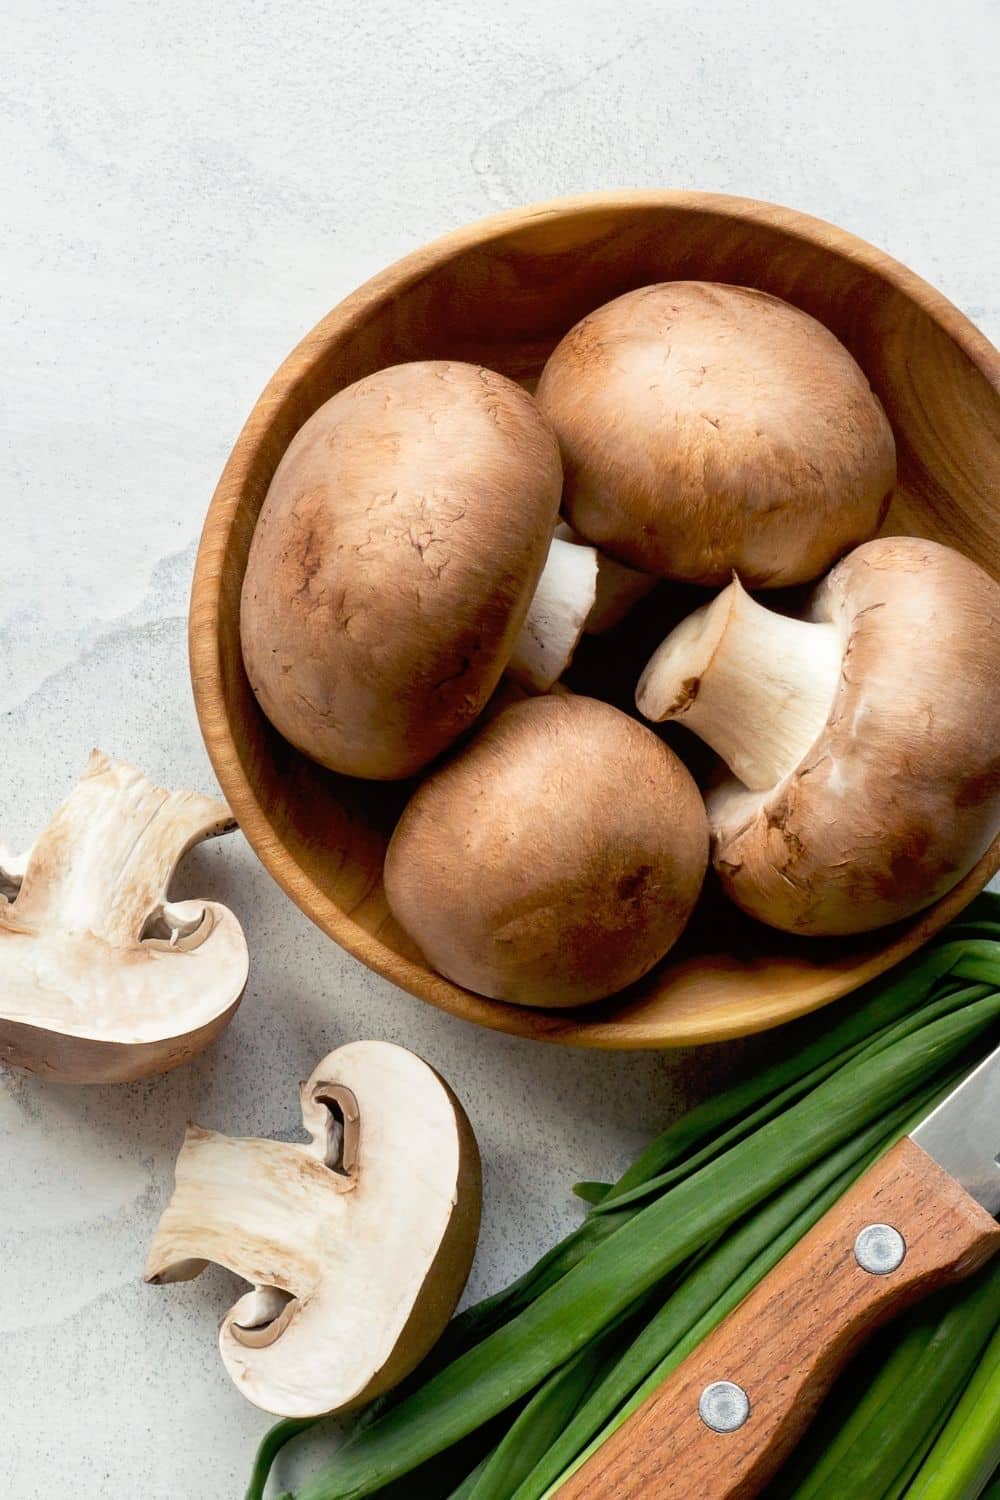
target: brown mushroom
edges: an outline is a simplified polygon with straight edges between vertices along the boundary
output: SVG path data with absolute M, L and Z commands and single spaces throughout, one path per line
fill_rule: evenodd
M 420 769 L 472 723 L 492 692 L 514 648 L 548 553 L 562 481 L 556 440 L 532 397 L 506 377 L 466 363 L 428 361 L 385 368 L 339 392 L 304 423 L 278 465 L 255 530 L 243 587 L 240 633 L 248 678 L 266 715 L 286 738 L 312 758 L 339 772 L 379 779 L 401 778 Z
M 442 1333 L 468 1276 L 480 1227 L 481 1181 L 478 1147 L 462 1106 L 432 1067 L 401 1047 L 376 1040 L 344 1045 L 323 1058 L 299 1093 L 308 1143 L 228 1137 L 190 1124 L 176 1167 L 176 1185 L 150 1245 L 145 1280 L 159 1285 L 192 1279 L 214 1261 L 250 1281 L 252 1288 L 231 1307 L 220 1328 L 219 1345 L 225 1368 L 246 1398 L 268 1411 L 296 1418 L 356 1407 L 394 1386 L 414 1368 Z
M 93 751 L 86 772 L 24 856 L 9 856 L 0 848 L 0 1060 L 63 1082 L 118 1082 L 169 1070 L 204 1049 L 234 1014 L 248 977 L 248 950 L 240 925 L 227 907 L 207 900 L 168 901 L 167 889 L 177 863 L 196 842 L 234 830 L 236 823 L 224 802 L 190 791 L 168 791 L 153 784 L 134 767 Z
M 640 978 L 667 952 L 682 931 L 698 896 L 706 866 L 708 837 L 704 809 L 696 786 L 681 762 L 652 732 L 610 705 L 583 696 L 545 696 L 508 707 L 418 789 L 405 809 L 389 844 L 383 873 L 390 911 L 433 966 L 460 985 L 491 997 L 539 1006 L 568 1006 L 603 998 Z
M 861 932 L 909 916 L 944 895 L 980 859 L 1000 828 L 1000 585 L 963 554 L 928 540 L 895 536 L 869 542 L 843 559 L 816 591 L 802 621 L 773 613 L 747 595 L 737 581 L 675 629 L 651 658 L 639 683 L 636 704 L 650 720 L 678 719 L 715 749 L 734 774 L 707 796 L 714 865 L 728 894 L 745 911 L 774 927 L 816 936 Z
M 536 396 L 559 436 L 565 470 L 564 509 L 571 524 L 589 542 L 634 568 L 695 583 L 720 584 L 735 569 L 749 588 L 785 585 L 813 579 L 849 548 L 873 535 L 882 520 L 895 479 L 895 445 L 884 411 L 854 358 L 827 328 L 796 307 L 755 289 L 694 281 L 659 284 L 627 293 L 585 317 L 561 341 L 545 366 Z

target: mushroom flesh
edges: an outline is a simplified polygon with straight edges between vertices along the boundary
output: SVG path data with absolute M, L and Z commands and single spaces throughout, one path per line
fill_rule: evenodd
M 672 631 L 648 663 L 637 688 L 637 705 L 646 718 L 683 722 L 717 751 L 733 774 L 707 795 L 715 867 L 731 899 L 750 914 L 775 927 L 805 934 L 832 935 L 865 931 L 911 915 L 940 898 L 973 867 L 1000 829 L 1000 585 L 966 556 L 940 544 L 908 536 L 869 541 L 842 560 L 815 592 L 802 620 L 768 611 L 736 581 Z
M 167 890 L 176 865 L 193 844 L 236 828 L 228 806 L 214 798 L 155 786 L 133 767 L 94 751 L 83 777 L 26 854 L 12 857 L 0 850 L 0 1060 L 64 1082 L 109 1082 L 135 1079 L 170 1069 L 203 1049 L 230 1019 L 241 998 L 248 972 L 248 948 L 236 917 L 216 901 L 168 901 Z
M 299 1092 L 308 1143 L 232 1138 L 190 1124 L 178 1159 L 175 1189 L 155 1232 L 147 1261 L 146 1281 L 161 1284 L 194 1278 L 212 1261 L 252 1283 L 223 1319 L 219 1339 L 221 1356 L 231 1378 L 249 1400 L 268 1411 L 290 1417 L 305 1417 L 356 1407 L 398 1384 L 431 1349 L 451 1316 L 471 1266 L 479 1229 L 481 1190 L 479 1157 L 474 1135 L 461 1106 L 442 1079 L 422 1060 L 397 1045 L 362 1040 L 338 1048 L 323 1059 Z
M 734 568 L 749 587 L 775 587 L 815 579 L 839 556 L 878 531 L 895 481 L 895 446 L 888 420 L 862 369 L 829 329 L 795 306 L 753 288 L 685 280 L 639 288 L 595 310 L 569 331 L 550 356 L 538 384 L 537 399 L 558 434 L 565 472 L 563 507 L 570 524 L 590 543 L 631 567 L 697 584 L 723 584 Z
M 241 640 L 247 676 L 265 714 L 292 745 L 330 769 L 369 779 L 403 778 L 420 770 L 475 721 L 508 663 L 543 570 L 558 509 L 562 475 L 556 438 L 533 397 L 501 374 L 454 361 L 424 361 L 384 368 L 345 388 L 320 407 L 296 434 L 275 471 L 254 532 L 242 591 Z
M 460 985 L 494 998 L 545 1007 L 574 1005 L 603 998 L 642 977 L 673 945 L 693 910 L 707 862 L 708 833 L 702 800 L 687 770 L 656 735 L 614 707 L 584 696 L 548 695 L 507 707 L 416 790 L 391 837 L 384 866 L 385 894 L 394 917 L 433 967 Z

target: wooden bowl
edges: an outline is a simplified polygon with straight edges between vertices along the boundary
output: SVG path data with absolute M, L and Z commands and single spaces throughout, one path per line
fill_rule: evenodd
M 408 360 L 445 357 L 481 363 L 524 381 L 533 380 L 558 338 L 587 311 L 632 288 L 662 280 L 695 278 L 755 286 L 798 305 L 827 324 L 858 358 L 887 410 L 899 448 L 900 481 L 886 530 L 914 532 L 955 545 L 1000 575 L 996 496 L 1000 445 L 1000 356 L 972 324 L 934 289 L 884 254 L 842 230 L 789 210 L 735 197 L 667 191 L 600 194 L 518 210 L 472 224 L 408 256 L 361 287 L 320 322 L 272 376 L 237 441 L 211 503 L 197 559 L 190 618 L 190 649 L 197 714 L 220 783 L 258 857 L 302 910 L 352 954 L 405 989 L 455 1015 L 511 1034 L 602 1048 L 655 1048 L 714 1041 L 769 1028 L 829 1002 L 896 963 L 958 912 L 1000 866 L 1000 839 L 950 895 L 913 922 L 852 940 L 796 940 L 752 923 L 711 892 L 681 945 L 644 980 L 614 1000 L 567 1013 L 514 1006 L 473 995 L 431 971 L 389 917 L 381 879 L 384 847 L 409 787 L 344 779 L 315 767 L 280 738 L 257 708 L 242 667 L 238 626 L 240 593 L 252 532 L 277 462 L 300 425 L 334 392 L 379 367 Z

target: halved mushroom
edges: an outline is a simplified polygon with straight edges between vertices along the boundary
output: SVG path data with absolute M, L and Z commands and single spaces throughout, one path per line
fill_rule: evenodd
M 0 855 L 0 1061 L 65 1082 L 111 1082 L 135 1079 L 168 1070 L 201 1051 L 227 1023 L 239 1003 L 248 974 L 248 947 L 238 922 L 229 910 L 216 902 L 167 900 L 167 889 L 177 863 L 195 843 L 236 828 L 226 804 L 190 791 L 168 791 L 152 784 L 136 768 L 94 751 L 83 777 L 27 853 L 19 857 Z
M 668 636 L 643 671 L 635 699 L 641 712 L 652 720 L 677 719 L 713 746 L 734 774 L 707 795 L 714 865 L 728 894 L 744 911 L 775 927 L 814 936 L 862 932 L 908 916 L 943 896 L 980 858 L 1000 829 L 1000 585 L 964 555 L 933 542 L 906 536 L 871 541 L 844 558 L 815 592 L 804 620 L 772 613 L 747 595 L 737 580 Z
M 695 905 L 707 862 L 708 834 L 704 810 L 696 785 L 674 753 L 646 728 L 608 704 L 583 696 L 557 694 L 528 700 L 506 708 L 417 789 L 404 811 L 387 849 L 384 871 L 385 894 L 394 917 L 436 969 L 461 985 L 494 998 L 540 1006 L 567 1006 L 593 1001 L 620 990 L 649 971 L 676 941 Z
M 681 280 L 638 288 L 595 310 L 573 327 L 553 351 L 538 383 L 537 400 L 558 434 L 565 471 L 563 506 L 570 524 L 590 543 L 633 568 L 698 584 L 719 584 L 735 569 L 750 587 L 774 587 L 814 579 L 842 554 L 877 531 L 895 481 L 895 447 L 888 420 L 862 369 L 830 330 L 800 309 L 754 288 Z
M 479 1155 L 472 1129 L 459 1102 L 432 1068 L 405 1049 L 385 1042 L 361 1040 L 326 1055 L 299 1092 L 309 1144 L 259 1139 L 233 1139 L 190 1124 L 177 1164 L 175 1190 L 153 1235 L 145 1279 L 158 1284 L 191 1279 L 210 1261 L 226 1267 L 254 1285 L 225 1315 L 218 1340 L 224 1365 L 239 1389 L 252 1403 L 277 1414 L 298 1418 L 352 1408 L 395 1386 L 423 1358 L 446 1326 L 468 1275 L 478 1235 L 481 1199 Z
M 557 514 L 562 475 L 556 438 L 532 396 L 502 375 L 466 363 L 430 360 L 384 368 L 340 391 L 316 411 L 296 434 L 277 467 L 255 529 L 241 596 L 241 641 L 247 676 L 265 714 L 290 742 L 319 763 L 342 773 L 376 779 L 403 778 L 421 769 L 476 720 L 508 663 L 543 569 Z

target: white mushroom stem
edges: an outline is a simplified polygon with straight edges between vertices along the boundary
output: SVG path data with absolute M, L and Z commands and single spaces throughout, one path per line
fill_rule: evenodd
M 595 548 L 597 560 L 597 578 L 595 600 L 584 627 L 585 633 L 593 635 L 605 633 L 619 623 L 636 603 L 651 592 L 661 581 L 658 577 L 624 565 Z M 555 529 L 554 538 L 582 546 L 588 546 L 584 539 L 565 522 L 560 522 Z
M 834 623 L 797 621 L 757 604 L 735 577 L 729 586 L 670 633 L 649 661 L 639 682 L 635 700 L 641 713 L 652 721 L 680 720 L 713 748 L 748 789 L 765 790 L 776 785 L 798 765 L 827 724 L 840 677 L 843 652 L 841 633 Z
M 510 675 L 523 684 L 540 692 L 547 692 L 567 669 L 595 602 L 598 570 L 597 551 L 591 547 L 578 545 L 559 539 L 553 539 L 545 566 L 507 668 Z
M 25 860 L 3 865 L 7 875 L 19 884 L 15 903 L 9 905 L 10 919 L 24 930 L 91 934 L 116 947 L 139 940 L 148 921 L 147 934 L 156 941 L 190 948 L 193 936 L 202 941 L 212 929 L 162 899 L 175 866 L 193 843 L 235 827 L 229 810 L 219 800 L 188 791 L 168 791 L 154 785 L 132 766 L 112 762 L 100 752 L 93 751 L 85 775 L 63 802 Z
M 293 1302 L 315 1291 L 319 1275 L 317 1252 L 310 1239 L 308 1212 L 317 1200 L 326 1202 L 328 1211 L 338 1212 L 336 1197 L 352 1190 L 360 1139 L 360 1112 L 355 1094 L 349 1089 L 311 1079 L 299 1088 L 304 1124 L 312 1139 L 309 1145 L 232 1138 L 189 1124 L 177 1166 L 175 1193 L 161 1221 L 145 1279 L 159 1284 L 193 1278 L 211 1261 L 224 1265 L 254 1284 L 232 1311 L 233 1337 L 249 1347 L 264 1347 L 280 1336 L 294 1312 Z M 296 1210 L 304 1216 L 304 1223 L 296 1223 Z M 337 1125 L 334 1108 L 344 1123 Z
M 289 1325 L 297 1309 L 297 1298 L 274 1286 L 254 1289 L 234 1305 L 229 1326 L 234 1340 L 248 1348 L 265 1348 L 273 1345 Z
M 175 1192 L 161 1220 L 146 1269 L 146 1281 L 160 1285 L 194 1278 L 209 1261 L 224 1266 L 251 1283 L 253 1288 L 234 1307 L 231 1317 L 239 1330 L 254 1330 L 278 1319 L 290 1301 L 308 1299 L 319 1284 L 322 1260 L 314 1227 L 316 1202 L 324 1202 L 328 1215 L 342 1189 L 337 1178 L 318 1160 L 319 1150 L 281 1142 L 231 1138 L 190 1123 L 177 1165 Z

